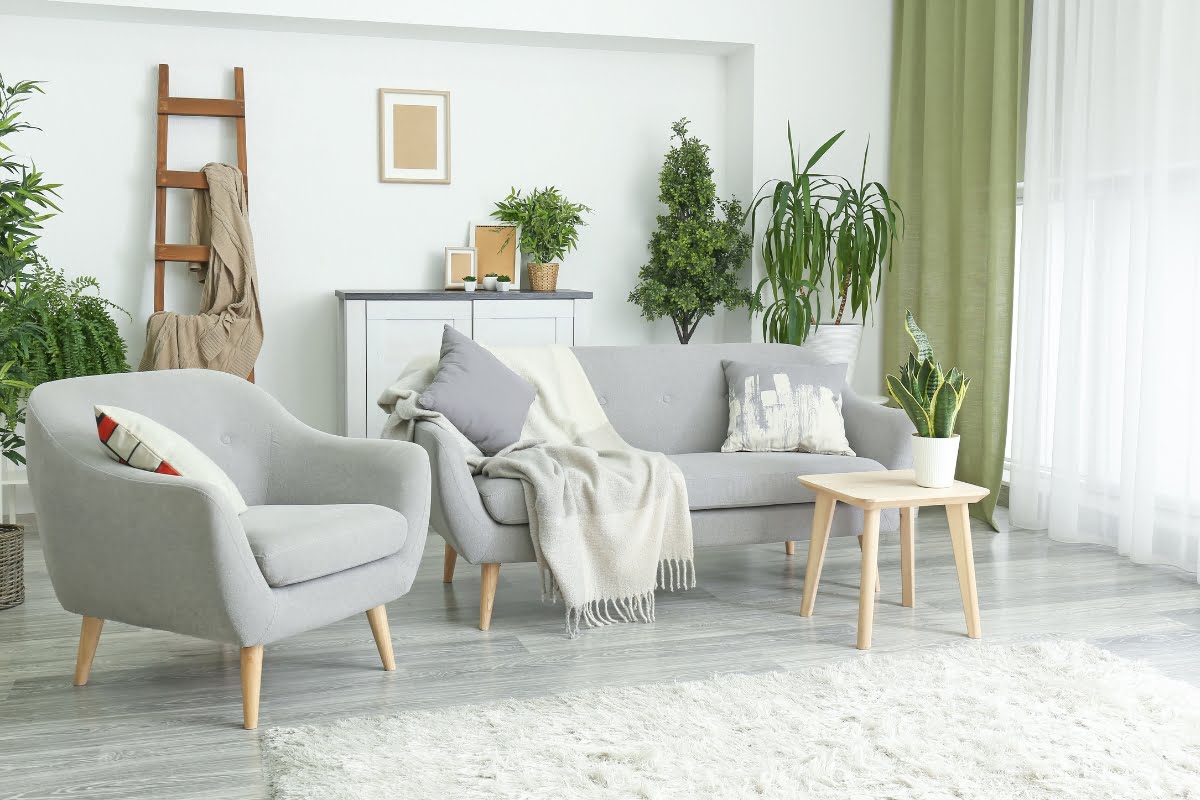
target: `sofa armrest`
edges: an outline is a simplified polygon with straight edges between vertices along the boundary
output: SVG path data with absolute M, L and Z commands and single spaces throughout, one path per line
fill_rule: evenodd
M 843 394 L 843 413 L 848 441 L 857 455 L 875 460 L 888 469 L 907 469 L 912 467 L 912 435 L 915 431 L 915 427 L 902 410 L 879 405 L 848 391 Z
M 255 561 L 236 512 L 226 498 L 209 484 L 189 478 L 147 472 L 112 461 L 97 448 L 68 446 L 52 437 L 31 409 L 27 427 L 30 484 L 48 569 L 55 592 L 64 609 L 76 613 L 241 645 L 260 643 L 275 615 L 276 602 Z
M 417 422 L 414 432 L 414 441 L 428 452 L 433 479 L 433 502 L 431 512 L 431 525 L 464 559 L 473 564 L 484 563 L 493 559 L 495 535 L 503 526 L 493 520 L 484 507 L 462 447 L 452 434 L 438 426 L 428 422 Z

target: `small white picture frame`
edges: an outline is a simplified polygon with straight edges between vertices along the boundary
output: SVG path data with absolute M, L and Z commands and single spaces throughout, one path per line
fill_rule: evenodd
M 450 184 L 450 93 L 445 91 L 397 89 L 381 88 L 379 92 L 379 178 L 381 182 L 402 183 Z
M 445 289 L 465 289 L 463 277 L 470 275 L 475 276 L 479 285 L 483 281 L 476 271 L 476 250 L 472 247 L 445 247 Z
M 494 272 L 498 275 L 508 275 L 511 279 L 511 290 L 520 291 L 520 277 L 522 265 L 522 254 L 520 249 L 519 230 L 515 224 L 503 222 L 493 219 L 471 220 L 469 231 L 469 245 L 476 251 L 476 260 L 477 276 L 481 282 L 488 272 Z

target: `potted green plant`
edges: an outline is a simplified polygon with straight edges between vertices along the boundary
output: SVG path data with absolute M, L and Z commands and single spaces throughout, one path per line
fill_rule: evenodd
M 772 181 L 762 187 L 749 208 L 748 216 L 754 221 L 764 204 L 769 210 L 760 247 L 765 275 L 756 287 L 755 293 L 764 307 L 762 329 L 765 341 L 802 345 L 820 316 L 820 288 L 826 269 L 830 245 L 830 205 L 837 191 L 836 183 L 828 176 L 813 172 L 813 168 L 845 132 L 840 132 L 823 143 L 801 168 L 789 123 L 788 138 L 791 178 Z M 763 290 L 769 286 L 771 294 L 770 302 L 763 302 Z
M 472 292 L 476 291 L 476 285 L 477 281 L 475 276 L 471 275 L 463 276 L 464 291 L 468 292 Z
M 520 249 L 530 258 L 528 266 L 531 290 L 536 291 L 556 291 L 559 261 L 568 253 L 576 249 L 578 240 L 578 229 L 586 224 L 582 215 L 593 212 L 588 206 L 570 201 L 554 186 L 541 189 L 535 188 L 525 197 L 520 190 L 513 188 L 508 196 L 498 203 L 491 215 L 501 221 L 518 225 Z
M 512 281 L 511 277 L 507 275 L 500 275 L 496 277 L 496 289 L 501 292 L 506 292 L 510 290 Z
M 851 377 L 862 337 L 863 324 L 879 295 L 883 273 L 891 268 L 894 244 L 902 235 L 903 211 L 879 181 L 865 181 L 869 144 L 864 152 L 859 180 L 855 183 L 841 176 L 812 172 L 817 163 L 844 134 L 843 130 L 826 141 L 800 170 L 789 127 L 792 179 L 774 182 L 772 194 L 759 196 L 751 210 L 770 200 L 771 210 L 762 245 L 766 276 L 757 289 L 771 285 L 773 301 L 764 317 L 764 337 L 771 341 L 787 341 L 818 353 L 822 362 L 846 363 Z M 820 298 L 827 288 L 837 307 L 831 324 L 820 323 Z
M 913 455 L 915 478 L 918 485 L 933 488 L 946 488 L 954 481 L 960 438 L 953 430 L 971 381 L 956 367 L 944 372 L 934 353 L 928 337 L 918 325 L 911 311 L 907 311 L 905 327 L 917 350 L 899 370 L 899 375 L 887 375 L 886 382 L 889 394 L 899 407 L 905 411 L 916 427 L 913 440 Z
M 485 273 L 484 280 L 484 289 L 488 291 L 495 291 L 498 277 L 497 273 L 493 272 Z
M 671 318 L 680 344 L 687 344 L 704 318 L 714 315 L 718 307 L 730 309 L 747 306 L 754 310 L 760 307 L 756 295 L 742 285 L 740 274 L 752 251 L 752 237 L 746 232 L 743 208 L 736 199 L 718 200 L 709 157 L 709 147 L 687 131 L 688 120 L 684 117 L 672 125 L 674 142 L 666 156 L 659 176 L 660 200 L 667 212 L 657 217 L 657 226 L 649 241 L 650 261 L 639 271 L 639 281 L 627 299 L 641 307 L 643 317 L 652 320 Z

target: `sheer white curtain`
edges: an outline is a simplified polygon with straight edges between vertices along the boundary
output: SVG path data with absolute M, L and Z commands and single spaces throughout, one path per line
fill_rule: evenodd
M 1047 530 L 1054 539 L 1111 545 L 1138 563 L 1166 563 L 1194 572 L 1200 568 L 1200 2 L 1194 0 L 1034 0 L 1023 218 L 1015 315 L 1010 508 L 1013 525 Z

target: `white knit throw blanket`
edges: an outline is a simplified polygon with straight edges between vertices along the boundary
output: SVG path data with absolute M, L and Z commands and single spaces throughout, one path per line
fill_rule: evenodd
M 415 400 L 432 379 L 437 366 L 432 358 L 412 365 L 378 402 L 390 414 L 382 436 L 411 440 L 416 421 L 428 421 L 452 432 L 463 446 L 473 474 L 521 480 L 529 513 L 531 537 L 543 579 L 543 597 L 564 599 L 568 635 L 577 636 L 581 624 L 591 626 L 630 621 L 651 622 L 655 617 L 654 589 L 685 589 L 695 585 L 691 522 L 684 479 L 678 468 L 662 454 L 633 448 L 611 427 L 575 354 L 563 346 L 492 349 L 501 361 L 533 384 L 537 391 L 519 442 L 492 457 L 486 457 L 441 415 L 420 408 Z

